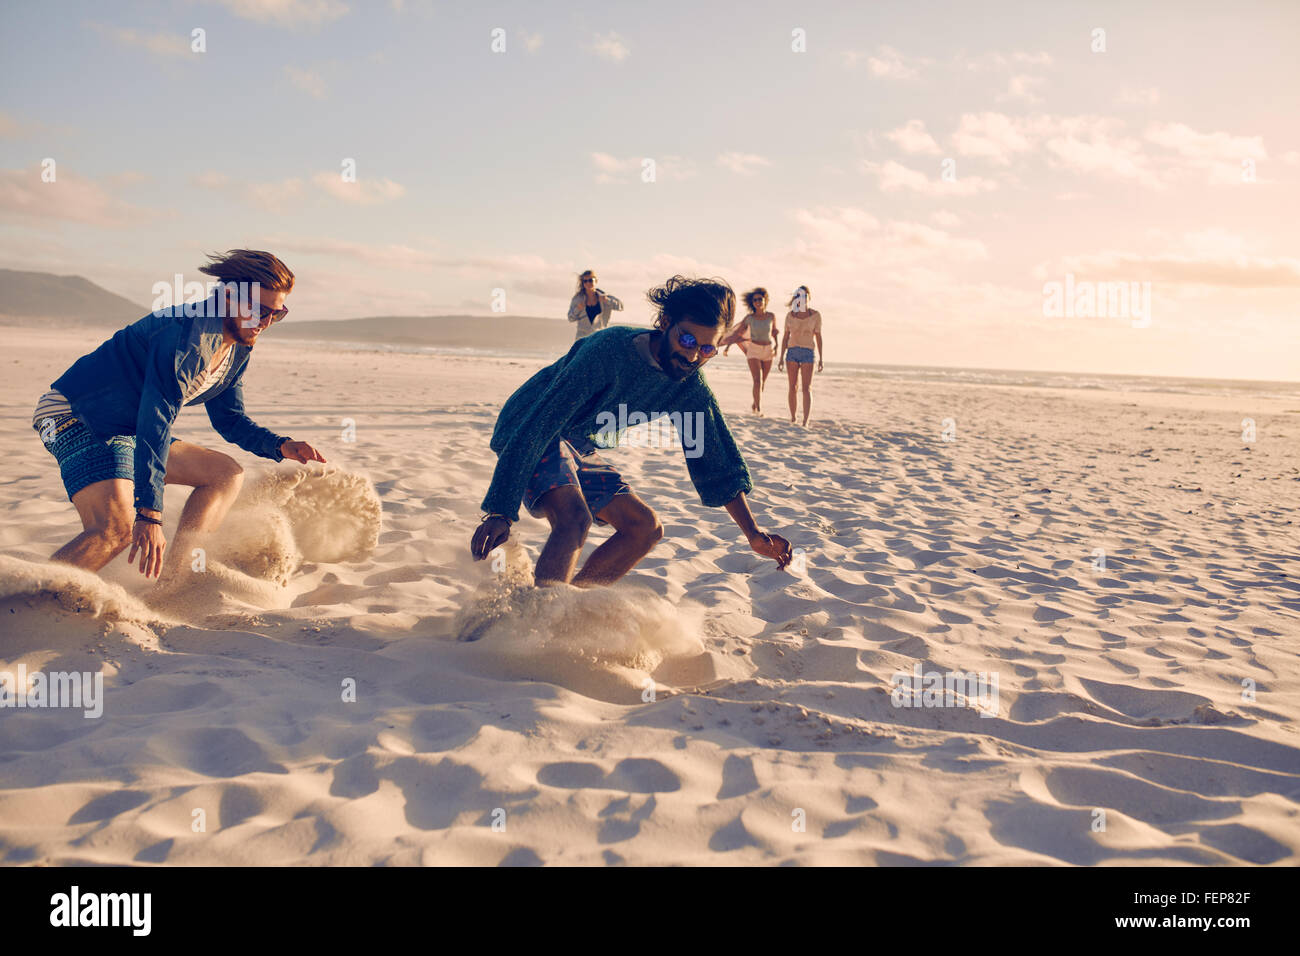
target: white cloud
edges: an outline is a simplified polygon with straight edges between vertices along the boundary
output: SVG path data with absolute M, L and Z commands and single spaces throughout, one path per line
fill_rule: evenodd
M 370 205 L 394 200 L 404 195 L 405 189 L 402 185 L 390 179 L 373 179 L 361 177 L 354 181 L 345 181 L 339 172 L 323 172 L 313 174 L 312 182 L 319 188 L 332 197 L 355 204 Z
M 929 196 L 966 196 L 997 189 L 997 182 L 977 176 L 959 176 L 950 182 L 937 176 L 933 177 L 890 160 L 880 164 L 864 161 L 862 165 L 866 173 L 876 176 L 881 192 L 893 192 L 906 189 Z
M 751 175 L 761 167 L 766 167 L 771 165 L 769 160 L 759 155 L 736 152 L 728 152 L 717 156 L 717 164 L 738 174 Z
M 887 46 L 880 46 L 877 50 L 877 54 L 868 58 L 868 65 L 873 75 L 895 80 L 910 79 L 917 76 L 920 69 L 930 63 L 930 59 L 920 58 L 907 58 L 899 51 Z
M 630 51 L 617 32 L 611 32 L 603 35 L 597 34 L 589 48 L 597 55 L 605 59 L 615 62 L 621 62 L 630 55 Z
M 383 270 L 389 269 L 426 275 L 432 270 L 441 270 L 461 278 L 506 281 L 511 292 L 526 292 L 530 294 L 549 294 L 567 297 L 572 294 L 577 270 L 569 263 L 559 263 L 534 254 L 508 254 L 481 256 L 450 255 L 434 249 L 399 243 L 376 244 L 314 236 L 280 236 L 273 239 L 274 248 L 301 255 L 315 255 L 330 258 L 342 263 L 360 263 Z M 604 269 L 601 273 L 602 279 L 613 270 Z
M 239 17 L 257 22 L 292 28 L 303 26 L 317 27 L 340 18 L 348 12 L 348 6 L 340 0 L 217 0 L 220 4 Z
M 1080 116 L 1048 121 L 1045 125 L 1054 126 L 1054 130 L 1044 144 L 1051 165 L 1082 174 L 1098 175 L 1104 178 L 1133 181 L 1160 190 L 1165 184 L 1141 149 L 1139 141 L 1119 133 L 1119 122 L 1105 118 Z
M 1166 123 L 1150 126 L 1146 133 L 1147 140 L 1175 151 L 1186 157 L 1194 159 L 1218 159 L 1239 160 L 1243 158 L 1266 159 L 1267 155 L 1262 136 L 1234 136 L 1225 132 L 1201 133 L 1181 123 Z
M 1160 90 L 1154 87 L 1144 88 L 1137 88 L 1125 87 L 1116 98 L 1119 105 L 1131 106 L 1152 107 L 1158 104 L 1161 97 Z
M 1241 184 L 1243 160 L 1261 161 L 1268 156 L 1261 136 L 1235 136 L 1225 132 L 1202 133 L 1180 123 L 1153 124 L 1145 131 L 1145 142 L 1169 152 L 1148 153 L 1142 140 L 1125 132 L 1123 121 L 1112 118 L 1086 115 L 1013 117 L 1000 113 L 963 114 L 951 141 L 959 154 L 1007 165 L 1020 156 L 1041 153 L 1053 168 L 1109 179 L 1134 182 L 1153 189 L 1163 189 L 1176 180 L 1194 175 L 1213 184 Z
M 1239 255 L 1143 254 L 1115 251 L 1062 258 L 1062 266 L 1065 271 L 1082 274 L 1130 277 L 1134 281 L 1150 281 L 1154 284 L 1248 289 L 1300 287 L 1300 260 L 1292 258 L 1276 258 Z
M 957 68 L 975 72 L 1006 71 L 1031 67 L 1047 67 L 1053 63 L 1053 58 L 1046 52 L 1031 53 L 1023 51 L 1016 51 L 1009 54 L 993 52 L 971 57 L 959 57 L 954 64 Z
M 386 267 L 414 271 L 425 271 L 439 263 L 439 257 L 435 252 L 401 244 L 372 244 L 318 237 L 290 237 L 283 236 L 274 238 L 275 247 L 298 253 L 339 257 Z
M 1182 238 L 1182 244 L 1187 251 L 1198 256 L 1230 256 L 1245 255 L 1247 248 L 1247 243 L 1244 237 L 1229 232 L 1218 226 L 1185 234 Z
M 1145 281 L 1195 296 L 1216 288 L 1235 290 L 1300 288 L 1300 259 L 1254 255 L 1249 251 L 1247 238 L 1216 226 L 1174 236 L 1160 229 L 1147 230 L 1146 240 L 1160 249 L 1156 253 L 1112 249 L 1087 254 L 1064 256 L 1055 262 L 1041 262 L 1031 270 L 1039 279 L 1071 272 L 1081 278 L 1092 277 L 1110 281 Z
M 599 184 L 618 183 L 627 181 L 628 175 L 640 167 L 640 163 L 636 159 L 622 160 L 609 154 L 600 152 L 594 152 L 590 154 L 592 163 L 596 171 L 595 181 Z
M 158 32 L 147 34 L 133 29 L 110 27 L 95 23 L 87 24 L 99 32 L 109 35 L 115 41 L 124 46 L 140 49 L 157 56 L 176 58 L 191 56 L 190 38 L 188 34 Z
M 214 171 L 206 171 L 195 176 L 192 180 L 194 184 L 207 189 L 217 189 L 224 188 L 230 181 L 227 174 Z
M 931 219 L 942 228 L 947 229 L 952 229 L 960 226 L 962 221 L 960 217 L 948 210 L 939 210 L 932 214 Z
M 1007 91 L 997 97 L 998 102 L 1013 101 L 1019 101 L 1031 104 L 1041 103 L 1044 99 L 1035 93 L 1035 87 L 1041 86 L 1044 82 L 1042 78 L 1024 74 L 1016 74 L 1009 79 Z
M 104 227 L 123 227 L 145 222 L 155 215 L 152 211 L 132 205 L 116 197 L 101 184 L 56 166 L 54 182 L 42 181 L 42 165 L 34 164 L 28 169 L 0 169 L 0 213 L 28 219 L 43 225 L 56 221 L 74 222 Z
M 304 184 L 301 178 L 291 177 L 280 181 L 253 183 L 228 183 L 226 186 L 254 205 L 275 210 L 283 208 L 288 201 L 296 199 L 304 194 Z
M 681 180 L 694 177 L 697 171 L 694 163 L 687 158 L 674 154 L 652 157 L 641 157 L 619 158 L 603 152 L 594 152 L 589 155 L 596 173 L 595 181 L 599 184 L 622 183 L 640 180 L 646 159 L 654 160 L 655 182 Z
M 987 249 L 980 240 L 953 237 L 946 231 L 915 222 L 891 222 L 887 229 L 887 237 L 890 242 L 902 248 L 939 254 L 944 257 L 975 261 L 989 258 Z
M 661 157 L 656 157 L 656 181 L 677 181 L 692 178 L 697 174 L 695 163 L 689 158 L 674 154 L 669 154 Z M 640 161 L 637 161 L 637 167 L 640 168 Z
M 286 65 L 283 69 L 286 76 L 294 87 L 318 99 L 325 99 L 326 91 L 324 78 L 319 73 Z
M 962 114 L 958 128 L 952 136 L 952 142 L 960 155 L 985 159 L 1001 165 L 1007 165 L 1015 155 L 1031 150 L 1034 146 L 1025 121 L 999 113 L 987 112 L 978 114 Z
M 1177 153 L 1184 161 L 1185 166 L 1202 174 L 1211 185 L 1235 185 L 1243 182 L 1243 166 L 1268 159 L 1262 136 L 1235 136 L 1225 132 L 1202 133 L 1180 123 L 1164 123 L 1150 126 L 1146 133 L 1147 141 Z
M 905 152 L 915 154 L 927 154 L 934 155 L 940 152 L 938 144 L 926 130 L 924 122 L 918 119 L 912 119 L 902 126 L 885 134 L 885 137 L 893 142 Z
M 201 188 L 224 193 L 253 205 L 277 211 L 282 210 L 289 202 L 302 196 L 306 190 L 302 178 L 290 177 L 279 181 L 257 182 L 240 182 L 221 172 L 208 170 L 193 176 L 190 182 Z

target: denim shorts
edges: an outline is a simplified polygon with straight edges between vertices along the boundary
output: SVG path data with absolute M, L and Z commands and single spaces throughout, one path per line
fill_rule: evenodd
M 788 347 L 786 354 L 786 362 L 794 364 L 812 364 L 815 360 L 815 356 L 814 352 L 811 348 L 797 347 Z
M 523 497 L 523 504 L 531 515 L 543 519 L 546 514 L 536 506 L 544 494 L 558 487 L 577 486 L 582 494 L 596 525 L 604 525 L 608 523 L 596 517 L 596 513 L 604 509 L 617 495 L 633 493 L 617 471 L 600 457 L 595 450 L 581 452 L 565 439 L 557 437 L 546 450 L 534 468 Z
M 63 483 L 69 499 L 86 487 L 97 482 L 110 479 L 134 480 L 135 435 L 116 435 L 103 439 L 96 436 L 80 419 L 73 416 L 58 421 L 44 431 L 35 429 L 41 437 L 46 448 L 57 460 Z M 172 443 L 180 439 L 172 438 Z

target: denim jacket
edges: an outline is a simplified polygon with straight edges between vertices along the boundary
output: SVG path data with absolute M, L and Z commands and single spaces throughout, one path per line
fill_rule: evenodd
M 588 319 L 586 311 L 586 300 L 585 293 L 579 292 L 572 298 L 567 320 L 577 323 L 575 341 L 583 338 L 607 326 L 610 320 L 612 311 L 624 309 L 621 300 L 598 289 L 597 295 L 601 310 L 593 320 Z
M 134 506 L 161 511 L 171 428 L 179 412 L 185 390 L 210 364 L 223 343 L 223 319 L 213 297 L 202 303 L 162 309 L 124 327 L 94 351 L 79 359 L 51 385 L 67 398 L 74 412 L 96 436 L 134 435 Z M 283 460 L 278 447 L 287 439 L 255 424 L 245 413 L 241 380 L 248 363 L 250 348 L 236 341 L 228 372 L 220 381 L 187 404 L 204 403 L 212 426 L 224 439 L 253 454 L 276 461 Z

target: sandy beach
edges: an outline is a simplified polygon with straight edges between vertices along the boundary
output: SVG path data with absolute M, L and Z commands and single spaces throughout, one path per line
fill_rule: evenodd
M 666 537 L 625 581 L 609 589 L 527 587 L 547 524 L 523 514 L 500 561 L 473 563 L 467 547 L 495 461 L 487 442 L 501 402 L 541 364 L 527 360 L 410 355 L 261 341 L 244 384 L 249 413 L 260 423 L 320 447 L 329 466 L 271 465 L 220 441 L 200 409 L 185 409 L 173 433 L 232 454 L 247 470 L 241 501 L 194 571 L 156 588 L 118 559 L 99 577 L 46 561 L 80 526 L 29 418 L 37 396 L 87 345 L 87 333 L 7 328 L 0 380 L 0 670 L 103 672 L 102 716 L 69 709 L 0 709 L 0 863 L 9 864 L 615 865 L 620 864 L 1296 865 L 1300 846 L 1300 398 L 1040 389 L 817 376 L 810 428 L 785 421 L 785 379 L 773 370 L 761 419 L 749 414 L 749 376 L 740 358 L 716 359 L 707 372 L 754 477 L 756 519 L 801 550 L 788 571 L 750 552 L 724 510 L 700 506 L 678 448 L 628 446 L 605 455 L 661 518 Z M 978 706 L 943 696 L 900 707 L 896 675 L 983 674 L 996 690 Z M 186 492 L 167 489 L 169 536 Z M 1255 421 L 1256 440 L 1242 442 L 1242 419 Z M 587 553 L 609 533 L 593 528 Z

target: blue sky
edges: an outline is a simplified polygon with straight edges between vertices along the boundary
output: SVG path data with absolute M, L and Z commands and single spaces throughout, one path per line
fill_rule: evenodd
M 1300 209 L 1300 4 L 914 3 L 363 3 L 352 0 L 198 0 L 172 3 L 7 3 L 0 10 L 0 266 L 81 274 L 142 304 L 177 271 L 193 279 L 203 251 L 245 246 L 275 250 L 300 277 L 290 304 L 295 318 L 467 312 L 488 316 L 493 288 L 504 288 L 510 313 L 562 316 L 578 270 L 589 267 L 645 321 L 644 290 L 675 272 L 723 276 L 739 290 L 761 283 L 782 299 L 805 282 L 824 318 L 829 360 L 1300 379 L 1300 332 L 1294 318 L 1300 283 Z M 1045 285 L 1071 275 L 1080 283 L 1150 283 L 1150 323 L 1110 315 L 1044 316 Z M 42 160 L 56 160 L 55 182 L 41 182 Z M 356 183 L 340 178 L 343 160 L 356 160 Z M 505 52 L 491 51 L 493 28 L 504 30 Z M 656 162 L 655 182 L 641 181 L 644 159 Z M 192 50 L 193 30 L 204 30 L 205 52 Z

